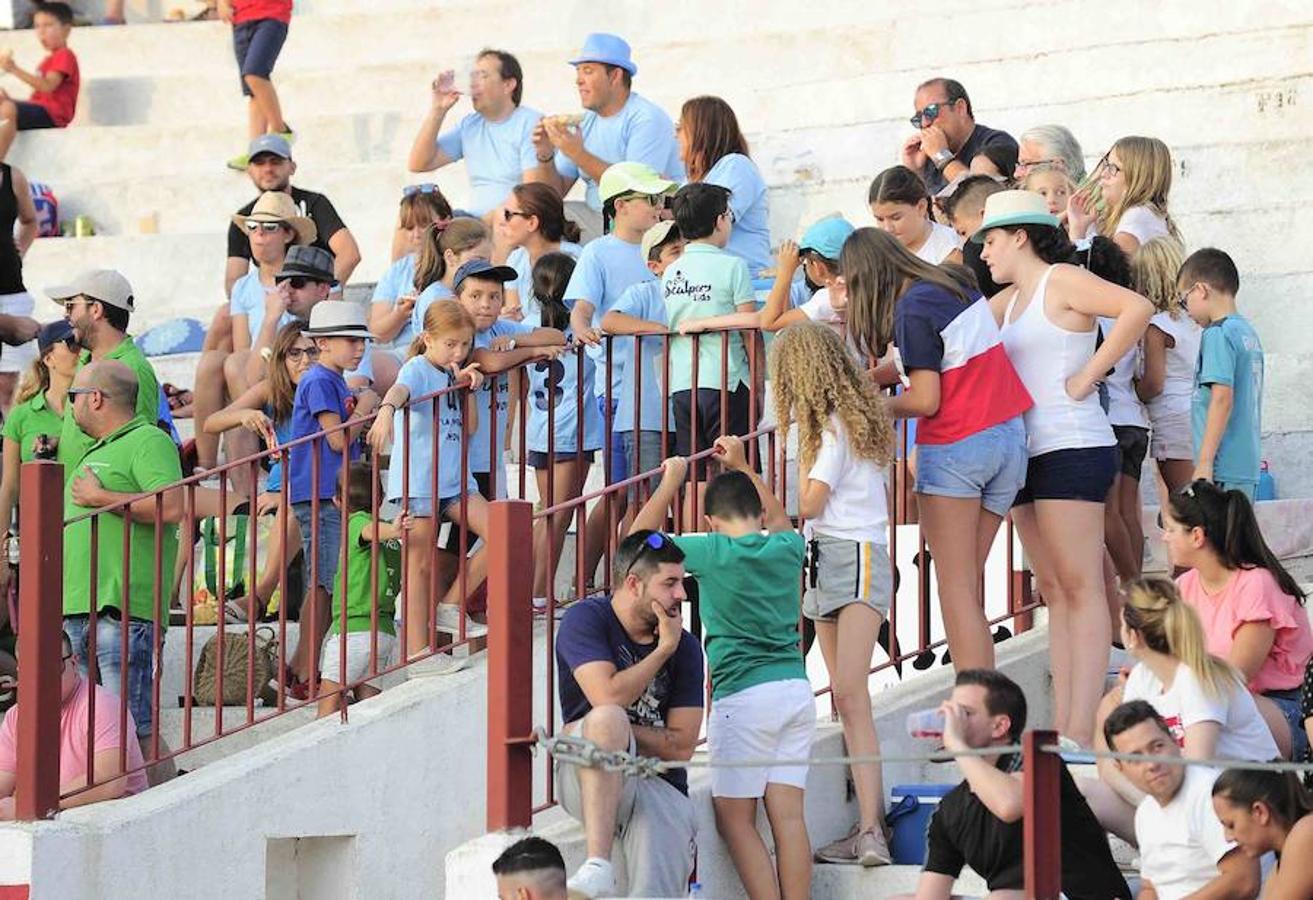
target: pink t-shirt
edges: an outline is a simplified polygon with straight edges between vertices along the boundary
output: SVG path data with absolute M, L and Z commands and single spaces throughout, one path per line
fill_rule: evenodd
M 84 678 L 72 697 L 62 706 L 60 726 L 60 779 L 61 789 L 79 779 L 85 779 L 87 766 L 88 683 Z M 94 752 L 119 749 L 120 744 L 120 697 L 95 684 L 96 726 L 94 740 Z M 135 726 L 129 710 L 128 715 L 127 768 L 136 770 L 127 776 L 126 794 L 131 795 L 145 790 L 148 785 Z M 19 706 L 7 710 L 0 726 L 0 771 L 17 772 L 17 722 Z
M 1283 593 L 1271 572 L 1262 568 L 1236 570 L 1229 582 L 1221 591 L 1211 594 L 1204 590 L 1196 570 L 1187 571 L 1176 580 L 1183 599 L 1195 609 L 1203 624 L 1209 653 L 1225 659 L 1229 657 L 1236 631 L 1245 623 L 1266 623 L 1276 631 L 1274 643 L 1267 659 L 1249 684 L 1251 691 L 1288 690 L 1301 686 L 1306 665 L 1313 654 L 1313 633 L 1306 610 L 1290 595 Z

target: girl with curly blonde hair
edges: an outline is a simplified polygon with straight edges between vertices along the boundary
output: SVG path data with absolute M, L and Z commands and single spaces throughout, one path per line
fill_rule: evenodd
M 892 419 L 884 403 L 834 330 L 820 323 L 801 323 L 782 330 L 770 350 L 769 367 L 780 431 L 797 427 L 799 451 L 799 513 L 806 521 L 810 567 L 802 612 L 814 622 L 849 753 L 860 756 L 880 753 L 866 681 L 880 626 L 888 614 L 892 593 L 892 573 L 888 555 L 886 474 L 893 457 Z M 817 851 L 818 861 L 873 866 L 891 862 L 885 834 L 881 770 L 875 763 L 852 766 L 860 819 L 849 835 Z

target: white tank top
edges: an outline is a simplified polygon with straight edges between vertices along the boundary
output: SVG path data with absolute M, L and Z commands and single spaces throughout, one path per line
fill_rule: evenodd
M 961 240 L 955 230 L 936 222 L 931 222 L 931 232 L 920 248 L 913 254 L 925 262 L 934 265 L 939 265 L 953 250 L 960 250 Z
M 1165 312 L 1156 313 L 1150 320 L 1150 325 L 1158 328 L 1174 340 L 1174 345 L 1166 349 L 1165 375 L 1162 392 L 1148 402 L 1148 411 L 1152 420 L 1168 415 L 1189 413 L 1194 389 L 1193 383 L 1199 355 L 1202 330 L 1184 311 L 1179 311 L 1176 318 Z
M 1115 445 L 1115 439 L 1107 417 L 1099 403 L 1097 390 L 1081 401 L 1073 400 L 1066 392 L 1065 381 L 1080 370 L 1095 352 L 1096 330 L 1072 332 L 1052 324 L 1044 310 L 1047 284 L 1054 267 L 1050 266 L 1041 278 L 1028 305 L 1015 322 L 1012 315 L 1020 293 L 1015 290 L 1007 306 L 1001 330 L 1002 342 L 1013 365 L 1035 403 L 1024 415 L 1029 456 L 1034 456 L 1060 449 L 1085 448 Z
M 1149 422 L 1145 408 L 1135 391 L 1133 380 L 1142 369 L 1142 353 L 1138 341 L 1116 364 L 1111 374 L 1104 379 L 1108 390 L 1109 406 L 1107 411 L 1108 419 L 1113 426 L 1128 426 L 1149 428 Z M 1100 317 L 1097 322 L 1105 340 L 1115 324 L 1115 318 Z

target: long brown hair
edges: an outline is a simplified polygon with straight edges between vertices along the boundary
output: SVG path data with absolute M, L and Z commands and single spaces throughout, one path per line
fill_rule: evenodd
M 918 258 L 899 243 L 892 235 L 870 226 L 855 230 L 844 243 L 839 260 L 841 274 L 847 283 L 848 301 L 848 324 L 851 338 L 860 351 L 874 361 L 880 359 L 893 338 L 894 305 L 913 281 L 925 281 L 942 288 L 967 305 L 979 295 L 965 270 L 932 265 Z
M 563 240 L 578 243 L 581 237 L 580 228 L 576 223 L 565 218 L 563 202 L 558 192 L 549 186 L 541 183 L 518 184 L 511 190 L 523 213 L 538 218 L 538 231 L 542 238 L 553 243 L 558 243 Z
M 451 205 L 442 192 L 435 187 L 427 192 L 417 190 L 402 197 L 399 207 L 399 227 L 408 230 L 421 223 L 428 225 L 435 223 L 445 224 L 451 220 L 453 213 Z
M 275 423 L 283 423 L 291 418 L 296 386 L 289 373 L 286 361 L 289 352 L 303 335 L 305 324 L 297 319 L 283 326 L 276 335 L 272 344 L 268 367 L 268 383 L 269 405 L 273 413 L 272 417 Z
M 426 348 L 426 337 L 431 336 L 436 337 L 458 330 L 466 330 L 473 334 L 477 328 L 474 319 L 461 303 L 455 300 L 445 299 L 435 301 L 426 309 L 423 321 L 423 331 L 416 335 L 408 349 L 407 359 L 423 354 Z
M 689 182 L 702 181 L 712 167 L 723 157 L 735 153 L 749 156 L 748 144 L 741 131 L 734 111 L 722 98 L 711 96 L 699 96 L 686 100 L 681 109 L 679 125 L 686 135 L 689 149 L 686 164 Z
M 441 280 L 446 274 L 445 250 L 458 253 L 476 246 L 489 238 L 489 231 L 479 219 L 462 217 L 443 227 L 432 224 L 426 232 L 416 261 L 414 287 L 420 293 L 433 283 Z

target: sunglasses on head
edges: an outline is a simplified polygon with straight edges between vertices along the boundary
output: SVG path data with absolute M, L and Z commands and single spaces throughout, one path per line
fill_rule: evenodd
M 669 544 L 673 543 L 669 537 L 660 531 L 654 531 L 644 538 L 642 546 L 628 565 L 625 573 L 626 577 L 643 557 L 649 552 L 659 551 Z
M 437 185 L 433 183 L 421 183 L 423 184 L 410 185 L 403 187 L 403 198 L 408 198 L 418 194 L 423 194 L 427 195 L 432 194 L 439 193 L 439 189 Z
M 247 220 L 244 224 L 246 232 L 253 234 L 262 231 L 267 234 L 275 233 L 287 226 L 283 221 L 271 222 Z

